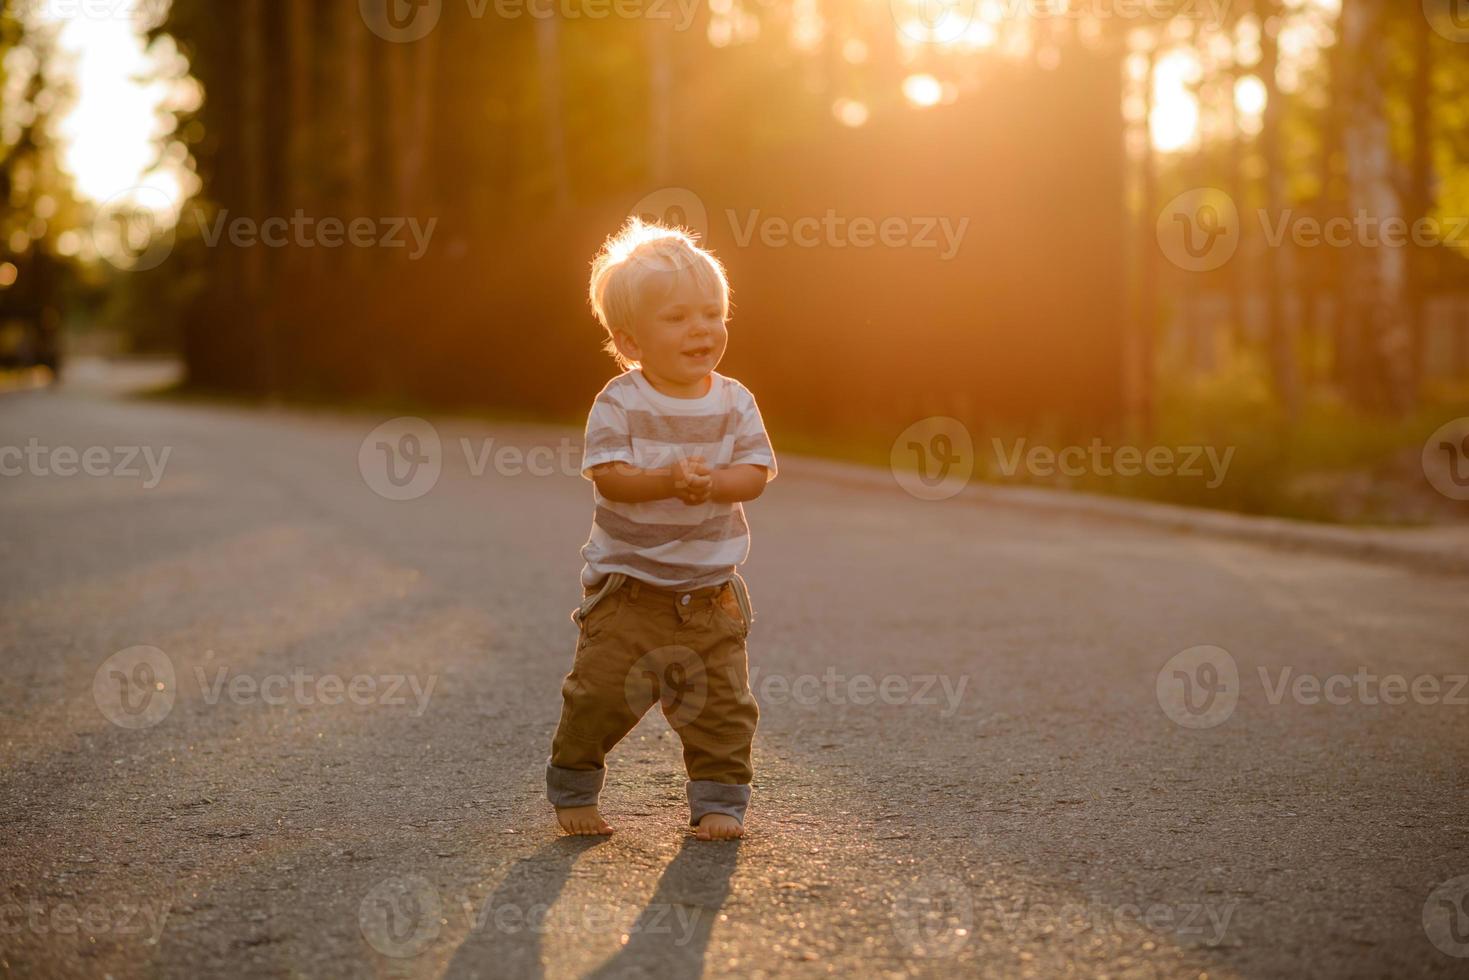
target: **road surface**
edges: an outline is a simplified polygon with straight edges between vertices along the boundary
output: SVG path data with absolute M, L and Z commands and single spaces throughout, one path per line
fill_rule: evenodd
M 431 488 L 394 485 L 374 463 L 376 417 L 134 400 L 89 387 L 0 395 L 0 447 L 15 447 L 0 483 L 3 602 L 0 967 L 13 976 L 594 977 L 798 976 L 1183 977 L 1469 976 L 1469 712 L 1466 577 L 1018 508 L 917 500 L 897 487 L 834 485 L 793 457 L 750 513 L 755 548 L 745 572 L 758 613 L 749 651 L 761 712 L 749 837 L 736 845 L 689 839 L 678 743 L 655 710 L 613 755 L 604 807 L 618 832 L 607 841 L 559 837 L 543 795 L 543 769 L 575 638 L 578 554 L 590 524 L 590 489 L 572 470 L 579 432 L 434 418 L 442 469 Z M 427 458 L 428 448 L 390 433 L 387 446 Z

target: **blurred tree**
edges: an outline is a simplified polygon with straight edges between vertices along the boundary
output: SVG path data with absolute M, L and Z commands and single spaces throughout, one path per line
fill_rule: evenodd
M 1388 0 L 1342 0 L 1342 42 L 1354 68 L 1350 92 L 1351 110 L 1344 134 L 1347 158 L 1348 196 L 1352 212 L 1372 221 L 1378 242 L 1385 222 L 1403 220 L 1405 215 L 1387 110 L 1388 46 L 1383 43 Z M 1363 239 L 1354 248 L 1352 287 L 1344 291 L 1352 305 L 1351 318 L 1355 326 L 1350 391 L 1362 404 L 1403 412 L 1412 404 L 1412 343 L 1407 314 L 1408 304 L 1407 258 L 1405 249 L 1370 245 Z
M 1283 11 L 1279 0 L 1255 0 L 1255 13 L 1259 25 L 1261 56 L 1259 75 L 1264 87 L 1265 101 L 1260 137 L 1264 207 L 1271 216 L 1285 215 L 1287 209 L 1286 188 L 1288 173 L 1281 147 L 1284 100 L 1278 81 L 1280 66 L 1279 36 L 1283 26 Z M 1301 399 L 1298 361 L 1297 319 L 1285 306 L 1286 288 L 1295 284 L 1290 281 L 1292 250 L 1287 244 L 1265 249 L 1262 287 L 1265 315 L 1265 332 L 1275 393 L 1289 420 L 1295 419 L 1300 413 Z

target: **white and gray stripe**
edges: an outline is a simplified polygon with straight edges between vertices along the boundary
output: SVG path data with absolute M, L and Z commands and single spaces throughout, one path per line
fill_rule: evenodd
M 776 460 L 755 400 L 743 384 L 715 373 L 708 394 L 698 399 L 677 399 L 658 392 L 636 369 L 611 380 L 599 394 L 589 414 L 583 461 L 583 475 L 602 463 L 621 461 L 646 469 L 667 467 L 677 459 L 698 455 L 715 467 L 752 463 L 766 468 L 768 480 L 776 475 Z M 612 572 L 621 572 L 663 587 L 694 588 L 726 582 L 749 552 L 749 531 L 742 505 L 707 503 L 690 507 L 675 499 L 629 504 L 609 501 L 594 491 L 596 507 L 591 535 L 582 552 L 586 562 L 581 579 L 590 587 Z

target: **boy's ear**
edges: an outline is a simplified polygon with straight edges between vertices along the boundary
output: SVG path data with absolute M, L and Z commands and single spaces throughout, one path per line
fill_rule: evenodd
M 641 352 L 634 336 L 625 330 L 618 329 L 613 331 L 613 342 L 621 355 L 631 361 L 637 362 L 641 360 Z

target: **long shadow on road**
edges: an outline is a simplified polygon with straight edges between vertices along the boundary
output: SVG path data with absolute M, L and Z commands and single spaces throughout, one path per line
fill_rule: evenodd
M 704 962 L 714 922 L 730 892 L 730 882 L 737 863 L 739 843 L 712 844 L 689 838 L 663 872 L 654 895 L 631 927 L 620 951 L 587 976 L 599 980 L 642 976 L 694 980 L 704 974 Z M 543 978 L 542 937 L 551 929 L 547 914 L 557 902 L 580 856 L 606 839 L 563 836 L 515 864 L 480 910 L 472 930 L 456 950 L 444 976 L 448 980 L 492 977 Z
M 730 893 L 730 882 L 738 857 L 739 842 L 711 843 L 688 838 L 662 875 L 654 895 L 630 931 L 628 941 L 617 954 L 588 976 L 588 980 L 619 980 L 626 977 L 649 976 L 679 980 L 697 980 L 704 975 L 704 963 L 713 924 Z

